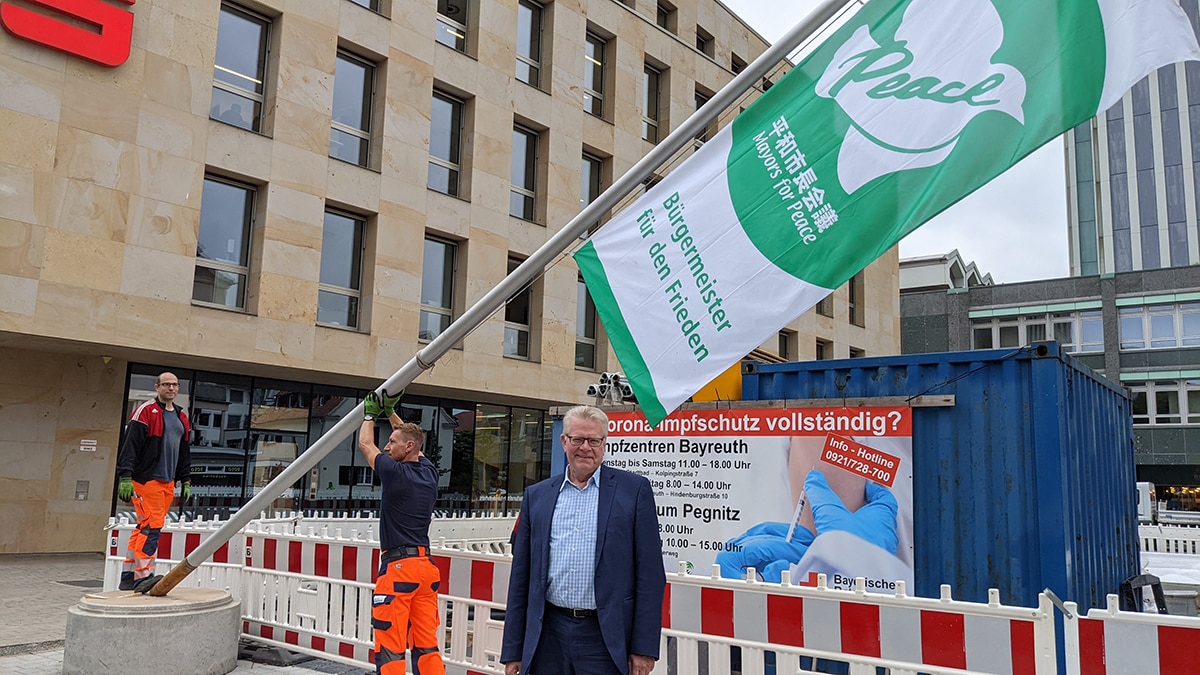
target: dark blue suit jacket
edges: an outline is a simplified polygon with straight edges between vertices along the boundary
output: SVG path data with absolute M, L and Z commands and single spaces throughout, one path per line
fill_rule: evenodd
M 604 465 L 600 470 L 600 476 L 594 585 L 598 619 L 605 644 L 618 670 L 627 674 L 629 654 L 659 657 L 665 577 L 658 521 L 653 491 L 646 477 Z M 548 583 L 551 522 L 564 475 L 560 474 L 529 487 L 524 496 L 516 534 L 505 619 L 501 662 L 521 661 L 525 670 L 531 664 L 541 633 Z

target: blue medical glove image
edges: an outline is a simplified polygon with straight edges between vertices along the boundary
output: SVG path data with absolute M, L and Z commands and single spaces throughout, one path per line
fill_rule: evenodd
M 872 481 L 867 481 L 865 491 L 866 503 L 854 513 L 847 510 L 839 497 L 829 486 L 825 476 L 815 469 L 806 474 L 805 489 L 818 534 L 830 531 L 843 531 L 853 534 L 895 555 L 898 546 L 897 523 L 898 503 L 890 490 Z
M 720 566 L 722 578 L 743 578 L 747 567 L 754 567 L 764 581 L 775 583 L 781 582 L 781 573 L 803 557 L 815 535 L 804 527 L 797 527 L 790 542 L 786 540 L 789 524 L 780 522 L 764 522 L 749 528 L 745 533 L 727 541 L 726 550 L 717 555 L 715 561 Z

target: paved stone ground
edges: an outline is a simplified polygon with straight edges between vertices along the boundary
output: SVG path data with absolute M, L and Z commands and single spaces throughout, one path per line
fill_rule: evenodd
M 0 648 L 60 641 L 64 639 L 68 608 L 76 603 L 85 593 L 101 590 L 104 568 L 104 556 L 99 553 L 24 555 L 0 555 Z
M 71 554 L 20 555 L 0 554 L 0 673 L 7 675 L 61 675 L 67 612 L 84 594 L 101 591 L 105 559 L 101 553 L 76 553 Z M 244 642 L 235 673 L 309 675 L 317 673 L 336 675 L 370 675 L 375 672 L 318 659 L 310 659 L 296 663 L 299 656 Z

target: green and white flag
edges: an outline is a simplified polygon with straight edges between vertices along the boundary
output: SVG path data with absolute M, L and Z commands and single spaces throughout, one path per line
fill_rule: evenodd
M 701 387 L 831 292 L 916 228 L 1061 133 L 1113 105 L 1135 82 L 1162 65 L 1200 58 L 1193 29 L 1175 0 L 873 0 L 807 58 L 643 197 L 615 217 L 575 254 L 615 351 L 649 422 L 654 425 Z

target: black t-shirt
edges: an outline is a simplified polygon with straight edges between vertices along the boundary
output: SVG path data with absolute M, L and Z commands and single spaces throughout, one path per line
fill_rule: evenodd
M 380 543 L 382 549 L 388 550 L 402 546 L 429 546 L 429 531 L 433 509 L 437 496 L 438 471 L 431 461 L 422 455 L 417 462 L 396 462 L 382 452 L 375 460 L 375 470 L 380 479 L 382 487 L 382 500 L 380 522 Z

